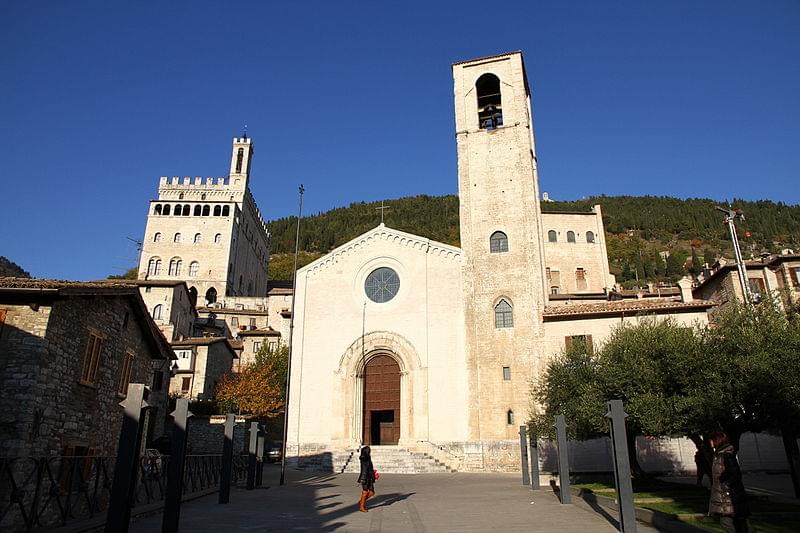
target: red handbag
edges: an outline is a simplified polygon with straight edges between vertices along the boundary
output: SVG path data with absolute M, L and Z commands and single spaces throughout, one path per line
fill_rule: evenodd
M 377 481 L 380 477 L 379 471 L 375 470 L 373 472 L 374 481 L 375 480 Z

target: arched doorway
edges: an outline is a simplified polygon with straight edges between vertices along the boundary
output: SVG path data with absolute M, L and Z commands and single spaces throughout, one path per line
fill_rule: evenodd
M 205 298 L 207 302 L 207 304 L 215 303 L 217 299 L 217 292 L 215 288 L 211 286 L 206 292 Z
M 364 370 L 364 389 L 363 410 L 364 416 L 363 433 L 363 442 L 368 445 L 396 445 L 400 437 L 400 388 L 401 383 L 400 368 L 397 362 L 391 357 L 387 355 L 379 355 L 370 359 L 367 363 Z

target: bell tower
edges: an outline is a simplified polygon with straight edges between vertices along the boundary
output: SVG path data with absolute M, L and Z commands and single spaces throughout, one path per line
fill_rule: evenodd
M 468 374 L 468 434 L 470 440 L 509 440 L 516 437 L 519 425 L 525 422 L 529 407 L 529 380 L 535 370 L 543 345 L 542 311 L 546 300 L 541 218 L 530 92 L 521 51 L 455 63 L 453 67 L 459 186 L 461 245 L 463 252 L 463 277 L 466 359 Z
M 229 174 L 230 178 L 230 185 L 237 188 L 246 189 L 248 184 L 253 153 L 253 145 L 250 139 L 245 132 L 241 138 L 234 138 L 233 141 L 230 170 Z

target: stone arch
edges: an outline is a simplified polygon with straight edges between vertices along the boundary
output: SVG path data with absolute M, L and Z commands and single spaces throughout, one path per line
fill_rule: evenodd
M 421 358 L 414 347 L 404 336 L 388 331 L 374 331 L 365 335 L 363 339 L 359 337 L 350 345 L 340 357 L 338 367 L 336 371 L 335 388 L 342 399 L 342 403 L 339 407 L 338 414 L 342 423 L 342 434 L 350 444 L 357 444 L 361 441 L 364 430 L 364 370 L 370 361 L 381 356 L 388 356 L 396 362 L 400 371 L 400 413 L 399 444 L 403 445 L 414 441 L 414 411 L 412 407 L 414 400 L 415 377 L 422 368 Z

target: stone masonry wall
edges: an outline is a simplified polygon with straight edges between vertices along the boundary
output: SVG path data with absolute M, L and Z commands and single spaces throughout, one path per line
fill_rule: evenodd
M 127 352 L 135 354 L 129 382 L 151 384 L 152 376 L 150 351 L 127 297 L 72 297 L 53 301 L 52 306 L 0 305 L 7 313 L 6 322 L 0 335 L 0 387 L 0 410 L 3 414 L 0 426 L 0 456 L 51 456 L 61 454 L 66 446 L 92 448 L 97 455 L 115 455 L 122 418 L 122 409 L 118 404 L 123 398 L 117 393 L 122 362 Z M 104 337 L 96 383 L 89 385 L 79 383 L 82 366 L 90 331 Z M 159 436 L 163 426 L 166 390 L 155 391 L 150 400 L 155 406 L 154 436 Z

